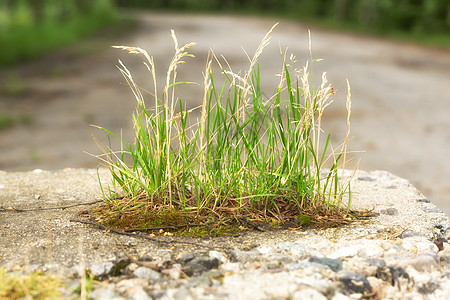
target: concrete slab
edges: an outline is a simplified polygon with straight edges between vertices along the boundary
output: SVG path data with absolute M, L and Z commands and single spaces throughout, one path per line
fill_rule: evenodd
M 0 266 L 12 267 L 17 265 L 34 264 L 56 271 L 66 269 L 81 263 L 91 264 L 95 262 L 113 260 L 125 252 L 132 254 L 145 252 L 162 259 L 181 252 L 208 251 L 212 249 L 181 243 L 165 244 L 104 232 L 91 226 L 70 222 L 80 210 L 87 209 L 93 205 L 87 205 L 64 209 L 17 212 L 0 212 Z M 377 232 L 370 238 L 377 239 L 392 239 L 401 234 L 410 231 L 432 238 L 439 233 L 446 236 L 446 231 L 450 226 L 450 219 L 406 180 L 384 171 L 374 171 L 370 172 L 358 171 L 352 179 L 352 208 L 377 211 L 380 215 L 366 224 L 356 224 L 337 229 L 322 229 L 317 236 L 323 239 L 332 239 L 338 242 L 351 240 L 365 232 Z M 52 207 L 91 202 L 102 198 L 97 179 L 97 169 L 65 169 L 54 172 L 38 170 L 30 172 L 0 172 L 0 208 L 26 209 Z M 278 231 L 274 232 L 245 232 L 240 237 L 220 238 L 211 240 L 179 239 L 173 240 L 184 242 L 194 242 L 220 250 L 224 247 L 237 247 L 242 249 L 298 239 L 305 232 L 297 231 Z M 109 171 L 101 168 L 99 172 L 103 182 L 109 182 Z M 161 237 L 167 241 L 170 238 Z

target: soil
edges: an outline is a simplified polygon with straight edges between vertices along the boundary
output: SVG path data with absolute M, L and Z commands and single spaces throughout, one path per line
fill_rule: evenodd
M 281 21 L 273 34 L 271 43 L 260 58 L 264 93 L 269 95 L 278 83 L 275 74 L 281 70 L 280 47 L 294 53 L 300 69 L 310 57 L 307 25 L 274 18 L 256 18 L 227 16 L 132 13 L 137 24 L 122 31 L 112 27 L 98 36 L 64 48 L 32 62 L 0 70 L 0 115 L 9 115 L 16 121 L 11 127 L 0 130 L 0 169 L 7 171 L 24 171 L 36 169 L 62 169 L 68 167 L 95 168 L 99 163 L 98 159 L 84 152 L 95 154 L 102 153 L 93 140 L 92 133 L 104 144 L 107 140 L 104 133 L 89 124 L 102 126 L 118 134 L 123 127 L 123 135 L 132 140 L 131 114 L 136 105 L 132 95 L 116 67 L 117 59 L 121 59 L 133 73 L 140 86 L 152 91 L 151 79 L 141 56 L 132 56 L 108 46 L 115 45 L 129 45 L 144 48 L 155 58 L 158 77 L 161 83 L 165 80 L 165 70 L 174 51 L 169 29 L 174 29 L 181 44 L 194 41 L 198 44 L 192 50 L 196 57 L 186 59 L 187 64 L 179 67 L 179 78 L 200 83 L 208 51 L 213 47 L 217 57 L 225 56 L 234 71 L 247 70 L 248 60 L 242 48 L 251 56 L 266 33 L 274 23 Z M 336 93 L 334 104 L 328 107 L 323 125 L 325 132 L 332 132 L 334 145 L 339 145 L 345 135 L 346 115 L 345 105 L 347 89 L 346 78 L 350 81 L 352 97 L 351 142 L 350 149 L 358 152 L 353 153 L 354 162 L 361 158 L 359 168 L 365 170 L 383 169 L 408 179 L 433 202 L 450 215 L 450 162 L 447 151 L 450 141 L 450 51 L 400 43 L 377 38 L 312 28 L 312 56 L 324 60 L 313 64 L 314 80 L 318 86 L 322 72 L 326 71 Z M 202 101 L 202 84 L 181 86 L 179 95 L 193 108 Z

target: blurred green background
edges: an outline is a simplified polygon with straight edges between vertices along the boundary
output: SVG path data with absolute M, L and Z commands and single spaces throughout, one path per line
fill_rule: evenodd
M 35 57 L 49 50 L 86 36 L 117 19 L 114 4 L 109 0 L 0 0 L 0 64 L 5 65 Z
M 0 64 L 4 65 L 35 57 L 44 52 L 83 37 L 118 19 L 117 8 L 126 8 L 160 10 L 170 10 L 194 12 L 221 12 L 245 14 L 272 15 L 313 23 L 327 27 L 380 35 L 437 45 L 450 46 L 450 0 L 114 0 L 0 0 Z
M 450 34 L 450 0 L 154 0 L 150 1 L 144 0 L 115 0 L 119 7 L 147 8 L 167 10 L 172 9 L 187 11 L 201 11 L 205 12 L 222 11 L 241 13 L 264 14 L 296 19 L 320 24 L 330 27 L 342 28 L 362 31 L 368 33 L 395 35 L 401 37 L 407 35 L 420 40 L 449 44 L 446 34 Z

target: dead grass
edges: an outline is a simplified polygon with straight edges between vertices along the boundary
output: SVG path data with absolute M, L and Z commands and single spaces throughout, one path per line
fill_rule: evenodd
M 201 210 L 186 211 L 176 207 L 168 207 L 162 203 L 149 202 L 146 198 L 131 200 L 126 198 L 122 198 L 101 205 L 92 210 L 90 215 L 95 221 L 112 228 L 129 232 L 145 232 L 153 236 L 158 235 L 202 237 L 211 237 L 237 235 L 241 232 L 249 230 L 267 231 L 284 229 L 297 230 L 303 230 L 307 228 L 324 228 L 337 227 L 366 221 L 375 215 L 370 212 L 362 211 L 350 211 L 337 207 L 303 207 L 303 215 L 298 216 L 298 209 L 292 206 L 291 202 L 283 199 L 279 200 L 277 209 L 263 209 L 258 207 L 248 208 L 239 207 L 239 203 L 235 198 L 224 201 L 222 206 L 217 207 L 213 210 L 205 207 Z

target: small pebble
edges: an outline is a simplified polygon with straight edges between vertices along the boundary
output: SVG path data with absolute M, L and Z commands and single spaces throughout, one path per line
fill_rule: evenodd
M 342 262 L 338 259 L 327 258 L 323 257 L 324 258 L 318 257 L 312 257 L 307 261 L 317 263 L 328 266 L 331 269 L 336 272 L 342 270 Z
M 390 208 L 382 210 L 379 212 L 382 214 L 393 216 L 398 214 L 398 210 L 394 208 Z
M 106 263 L 95 264 L 90 266 L 89 269 L 92 274 L 96 278 L 100 280 L 104 279 L 105 278 L 110 275 L 111 275 L 112 271 L 113 271 L 114 265 L 112 262 L 104 262 Z
M 361 176 L 357 178 L 361 181 L 372 182 L 377 180 L 373 178 L 368 176 Z
M 366 277 L 362 274 L 354 273 L 348 273 L 340 276 L 339 279 L 344 285 L 345 290 L 351 293 L 367 294 L 371 292 L 372 292 L 372 288 L 369 282 Z
M 326 300 L 327 298 L 323 295 L 314 289 L 312 288 L 306 288 L 297 291 L 293 293 L 290 299 L 293 300 L 302 300 L 307 299 L 322 300 Z
M 407 260 L 404 264 L 413 266 L 417 271 L 424 272 L 430 272 L 437 269 L 438 268 L 438 264 L 435 259 L 435 258 L 429 255 L 420 255 L 415 258 L 410 260 Z
M 416 200 L 417 202 L 422 203 L 431 203 L 431 201 L 429 199 L 423 198 L 421 199 Z
M 422 208 L 423 211 L 427 213 L 444 213 L 443 211 L 436 206 L 431 204 L 430 205 L 430 206 Z
M 425 236 L 415 231 L 407 229 L 408 230 L 405 230 L 401 233 L 399 237 L 402 239 L 408 238 L 411 237 L 417 237 L 415 236 L 421 237 L 425 237 Z
M 213 251 L 209 251 L 209 256 L 213 258 L 217 258 L 221 263 L 225 263 L 229 262 L 229 259 L 224 256 L 222 252 L 211 250 Z
M 188 276 L 196 276 L 201 274 L 206 271 L 213 269 L 218 268 L 220 262 L 217 258 L 213 257 L 213 258 L 206 256 L 200 256 L 193 259 L 186 263 L 186 264 L 182 269 L 183 272 Z
M 134 276 L 135 276 L 138 278 L 149 280 L 152 282 L 154 282 L 160 279 L 162 275 L 160 273 L 149 268 L 143 267 L 139 267 L 133 272 Z
M 89 298 L 91 299 L 98 300 L 114 300 L 125 299 L 121 297 L 113 290 L 113 287 L 108 287 L 106 288 L 97 288 L 89 294 Z

